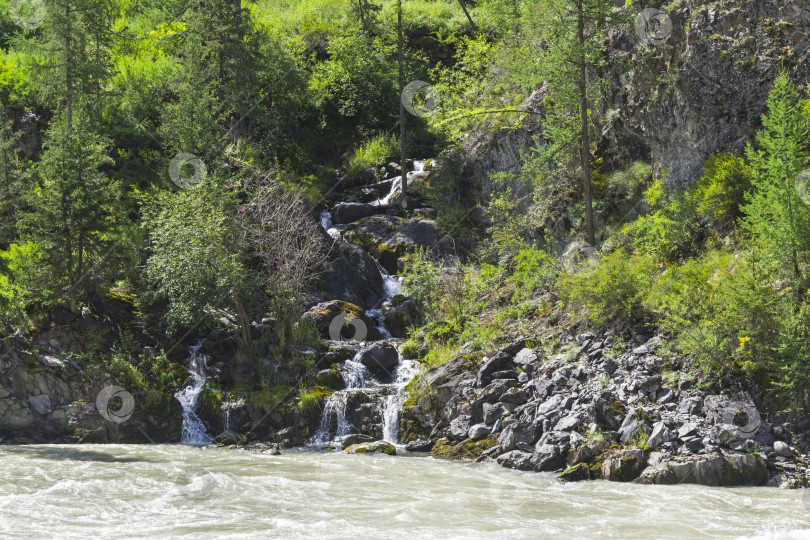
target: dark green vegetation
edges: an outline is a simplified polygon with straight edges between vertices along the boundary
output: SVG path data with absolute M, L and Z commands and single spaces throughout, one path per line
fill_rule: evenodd
M 0 325 L 3 334 L 38 327 L 53 307 L 64 303 L 98 307 L 112 299 L 126 303 L 137 324 L 179 338 L 227 327 L 235 328 L 241 357 L 254 358 L 251 321 L 268 320 L 264 330 L 279 345 L 312 341 L 312 330 L 299 323 L 304 294 L 319 289 L 320 237 L 312 219 L 334 184 L 336 169 L 350 179 L 400 156 L 396 0 L 196 1 L 63 0 L 49 3 L 43 25 L 24 31 L 7 16 L 7 2 L 0 1 L 0 161 Z M 459 260 L 436 260 L 429 251 L 412 256 L 404 271 L 406 292 L 421 302 L 430 319 L 404 351 L 434 367 L 463 351 L 472 358 L 537 323 L 611 327 L 622 333 L 646 324 L 663 328 L 670 335 L 669 352 L 689 356 L 706 380 L 732 375 L 752 378 L 770 389 L 773 406 L 781 410 L 806 409 L 810 367 L 810 276 L 810 210 L 800 173 L 810 167 L 810 113 L 806 93 L 784 75 L 762 83 L 773 87 L 762 124 L 745 152 L 716 154 L 687 190 L 675 189 L 643 159 L 609 160 L 599 130 L 613 74 L 630 69 L 621 56 L 605 53 L 605 28 L 631 29 L 636 8 L 616 9 L 606 0 L 481 0 L 462 3 L 440 0 L 401 1 L 406 42 L 402 67 L 406 80 L 432 80 L 441 98 L 436 113 L 426 118 L 407 117 L 407 157 L 438 157 L 429 185 L 412 188 L 436 210 L 436 220 L 454 238 Z M 463 150 L 463 136 L 517 126 L 529 116 L 541 116 L 544 145 L 522 156 L 522 171 L 495 174 L 495 188 L 484 191 Z M 270 408 L 286 396 L 269 380 L 240 390 Z M 122 376 L 147 378 L 152 360 L 129 358 L 121 352 Z M 323 395 L 305 380 L 298 396 L 300 408 L 316 415 Z M 180 376 L 165 366 L 161 380 L 142 383 L 165 393 Z M 526 96 L 542 88 L 541 110 L 518 110 Z M 209 389 L 202 406 L 217 407 L 221 390 Z M 155 393 L 150 401 L 162 408 L 165 394 Z M 565 220 L 562 234 L 547 224 Z

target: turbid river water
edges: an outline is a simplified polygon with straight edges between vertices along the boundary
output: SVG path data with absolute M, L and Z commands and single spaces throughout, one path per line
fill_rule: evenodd
M 561 484 L 550 474 L 521 473 L 494 465 L 466 464 L 425 457 L 364 456 L 296 450 L 277 456 L 240 451 L 212 450 L 177 445 L 100 445 L 64 446 L 0 446 L 0 538 L 244 538 L 251 535 L 290 538 L 648 538 L 810 538 L 810 499 L 802 492 L 764 488 L 711 488 L 696 486 L 644 486 L 603 482 Z

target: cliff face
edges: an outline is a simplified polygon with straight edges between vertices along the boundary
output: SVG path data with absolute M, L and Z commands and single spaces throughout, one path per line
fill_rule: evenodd
M 654 174 L 658 175 L 668 169 L 667 182 L 679 188 L 685 188 L 701 175 L 704 161 L 713 153 L 743 148 L 760 124 L 771 82 L 784 69 L 798 85 L 806 83 L 810 74 L 810 3 L 805 0 L 723 0 L 719 1 L 681 0 L 668 14 L 672 21 L 673 31 L 664 44 L 657 46 L 638 46 L 635 34 L 616 35 L 611 48 L 631 50 L 631 71 L 616 79 L 615 90 L 608 103 L 606 137 L 617 156 L 622 156 L 622 147 L 631 148 L 630 153 L 642 154 L 647 147 Z
M 810 3 L 806 0 L 679 0 L 664 9 L 661 2 L 633 2 L 636 11 L 651 7 L 665 11 L 672 21 L 672 32 L 662 45 L 643 45 L 632 27 L 609 30 L 606 36 L 608 55 L 621 59 L 622 70 L 612 74 L 606 102 L 602 103 L 596 118 L 601 134 L 597 154 L 610 169 L 619 169 L 636 160 L 650 162 L 656 177 L 667 171 L 667 182 L 682 190 L 700 177 L 706 158 L 717 152 L 742 149 L 760 125 L 771 83 L 781 70 L 785 70 L 796 84 L 803 85 L 810 79 Z M 519 128 L 472 136 L 467 149 L 479 164 L 483 195 L 487 197 L 494 187 L 490 179 L 493 172 L 520 170 L 520 154 L 529 151 L 535 144 L 534 135 L 542 132 L 541 117 L 533 115 L 526 118 Z M 528 110 L 542 109 L 536 91 L 522 105 Z

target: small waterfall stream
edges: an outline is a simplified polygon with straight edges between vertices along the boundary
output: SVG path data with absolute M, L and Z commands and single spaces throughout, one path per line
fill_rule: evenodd
M 311 444 L 321 446 L 340 441 L 345 435 L 362 432 L 362 426 L 354 425 L 349 418 L 349 410 L 355 393 L 366 394 L 360 402 L 370 401 L 379 413 L 382 423 L 382 439 L 393 444 L 398 443 L 399 415 L 406 398 L 404 387 L 416 376 L 418 363 L 400 358 L 391 381 L 380 381 L 358 360 L 359 353 L 353 359 L 342 362 L 338 367 L 344 379 L 345 388 L 332 393 L 325 402 L 319 427 L 311 440 Z M 383 276 L 385 297 L 378 307 L 369 310 L 365 313 L 373 320 L 386 341 L 393 342 L 394 338 L 384 325 L 384 312 L 391 304 L 394 297 L 401 292 L 401 279 L 391 275 L 378 263 L 379 272 Z M 389 193 L 368 204 L 372 206 L 386 206 L 401 192 L 401 176 L 393 179 Z M 320 216 L 320 224 L 333 238 L 340 239 L 341 231 L 332 225 L 329 211 L 324 211 Z M 409 180 L 424 171 L 425 161 L 414 161 L 414 171 L 407 173 Z
M 190 356 L 189 363 L 189 375 L 191 379 L 191 384 L 178 391 L 175 396 L 181 404 L 183 416 L 182 423 L 181 443 L 189 445 L 203 445 L 210 444 L 213 440 L 208 434 L 204 425 L 196 412 L 197 401 L 206 381 L 205 369 L 207 357 L 199 352 L 203 342 L 199 342 L 197 345 L 189 347 Z

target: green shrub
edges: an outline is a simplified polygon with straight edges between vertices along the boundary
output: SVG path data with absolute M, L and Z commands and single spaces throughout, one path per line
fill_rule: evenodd
M 367 168 L 383 164 L 389 160 L 396 158 L 399 154 L 399 139 L 394 135 L 379 134 L 364 142 L 352 152 L 348 160 L 347 174 L 347 178 L 352 179 L 357 177 L 361 171 Z
M 735 221 L 741 214 L 740 209 L 745 201 L 745 193 L 751 189 L 751 173 L 749 168 L 741 157 L 726 153 L 710 156 L 706 163 L 703 176 L 699 179 L 692 190 L 691 197 L 696 206 L 698 214 L 709 218 L 717 229 L 726 232 L 732 228 Z
M 613 322 L 622 322 L 629 323 L 640 319 L 644 312 L 643 303 L 658 268 L 651 257 L 639 254 L 629 254 L 623 248 L 603 257 L 595 267 L 575 274 L 562 274 L 557 281 L 557 287 L 560 297 L 574 312 L 587 319 L 602 324 Z

